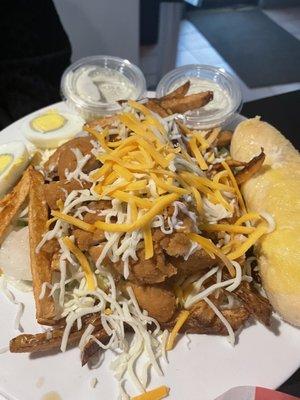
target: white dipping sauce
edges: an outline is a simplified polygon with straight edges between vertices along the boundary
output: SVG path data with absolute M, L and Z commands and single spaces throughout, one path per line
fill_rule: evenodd
M 170 88 L 169 92 L 171 92 L 189 80 L 191 84 L 189 90 L 187 94 L 194 94 L 210 90 L 213 92 L 213 99 L 206 106 L 202 107 L 197 110 L 189 111 L 184 114 L 189 115 L 197 116 L 195 115 L 207 116 L 214 115 L 219 113 L 224 114 L 232 109 L 232 100 L 228 92 L 225 90 L 218 84 L 210 80 L 205 80 L 200 78 L 194 77 L 189 77 L 188 79 L 184 78 L 178 81 Z
M 115 102 L 122 99 L 136 98 L 137 93 L 136 88 L 132 82 L 128 78 L 118 71 L 106 68 L 95 66 L 87 66 L 78 69 L 75 73 L 76 75 L 74 87 L 76 94 L 84 100 L 100 104 L 105 104 Z

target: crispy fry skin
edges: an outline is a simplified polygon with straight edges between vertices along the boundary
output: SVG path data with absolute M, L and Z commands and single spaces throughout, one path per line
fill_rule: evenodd
M 233 132 L 229 131 L 221 131 L 218 136 L 213 145 L 217 147 L 226 147 L 230 145 L 233 134 Z
M 159 103 L 159 101 L 155 99 L 150 99 L 145 105 L 147 108 L 159 115 L 163 118 L 168 116 L 169 114 Z
M 30 179 L 29 202 L 29 232 L 30 252 L 31 268 L 33 283 L 33 289 L 36 307 L 36 317 L 39 324 L 52 325 L 56 323 L 55 318 L 56 312 L 53 298 L 48 296 L 49 292 L 48 288 L 43 299 L 39 299 L 40 294 L 43 282 L 47 282 L 51 283 L 51 275 L 52 277 L 51 266 L 52 254 L 41 250 L 37 254 L 36 248 L 42 238 L 43 233 L 46 231 L 46 223 L 48 219 L 48 206 L 47 206 L 43 190 L 44 180 L 42 175 L 33 169 L 29 170 Z
M 81 361 L 83 367 L 86 363 L 87 363 L 89 359 L 101 349 L 98 344 L 92 339 L 90 339 L 85 345 L 81 355 Z M 100 330 L 94 333 L 93 336 L 100 341 L 105 345 L 107 344 L 110 338 L 110 337 L 103 328 L 100 328 Z
M 265 155 L 263 151 L 263 149 L 260 154 L 252 159 L 249 163 L 246 164 L 244 168 L 235 175 L 236 180 L 239 185 L 247 181 L 248 180 L 255 174 L 259 171 L 262 166 L 265 159 Z
M 159 99 L 160 102 L 164 100 L 166 100 L 177 99 L 182 98 L 187 94 L 190 87 L 190 82 L 189 80 L 183 84 L 173 91 L 164 96 Z
M 200 300 L 192 309 L 188 318 L 180 330 L 180 333 L 206 334 L 225 335 L 228 333 L 226 328 L 219 318 L 218 318 L 214 312 L 204 300 Z M 232 327 L 234 331 L 238 330 L 247 320 L 250 314 L 245 307 L 240 307 L 235 309 L 227 310 L 222 310 L 222 313 L 228 321 Z M 162 326 L 170 331 L 176 323 L 176 318 L 168 323 Z
M 29 176 L 29 172 L 33 167 L 29 167 L 24 173 L 20 181 L 5 197 L 0 200 L 0 222 L 1 220 L 0 229 L 0 243 L 4 240 L 5 236 L 10 225 L 12 221 L 17 215 L 29 192 L 29 184 L 30 180 Z
M 209 91 L 200 93 L 189 95 L 179 99 L 169 99 L 161 101 L 160 105 L 165 109 L 170 110 L 174 113 L 183 113 L 187 111 L 202 107 L 209 103 L 213 98 L 213 92 Z
M 243 281 L 240 285 L 232 294 L 236 296 L 240 300 L 241 300 L 244 306 L 248 311 L 252 315 L 259 321 L 263 323 L 266 326 L 270 326 L 270 320 L 272 313 L 272 307 L 268 300 L 260 295 L 247 281 Z
M 14 353 L 18 353 L 29 352 L 29 353 L 46 351 L 58 348 L 61 344 L 61 342 L 65 326 L 65 323 L 60 323 L 58 327 L 54 329 L 51 333 L 51 338 L 47 338 L 47 333 L 29 334 L 22 334 L 12 339 L 11 340 L 9 345 L 10 347 L 10 352 Z M 87 326 L 90 324 L 94 325 L 98 330 L 101 325 L 99 315 L 91 314 L 83 318 L 83 322 L 82 329 L 78 331 L 76 325 L 76 324 L 72 327 L 68 342 L 69 345 L 73 345 L 78 343 Z

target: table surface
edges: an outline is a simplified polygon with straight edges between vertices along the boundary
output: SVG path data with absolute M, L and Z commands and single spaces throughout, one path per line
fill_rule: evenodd
M 252 117 L 259 115 L 265 120 L 272 124 L 284 134 L 293 144 L 298 150 L 300 147 L 300 119 L 299 115 L 300 95 L 300 91 L 296 91 L 280 95 L 270 97 L 246 103 L 244 105 L 242 109 L 241 114 L 248 117 Z M 278 389 L 281 391 L 296 396 L 300 396 L 300 368 Z

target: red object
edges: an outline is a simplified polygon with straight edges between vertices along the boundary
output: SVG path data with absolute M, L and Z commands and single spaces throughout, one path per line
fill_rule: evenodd
M 255 394 L 255 400 L 295 400 L 300 399 L 299 397 L 296 397 L 292 396 L 279 392 L 264 388 L 260 387 L 256 387 Z

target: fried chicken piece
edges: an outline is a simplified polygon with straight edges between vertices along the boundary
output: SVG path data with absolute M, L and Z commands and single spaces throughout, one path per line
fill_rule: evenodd
M 239 286 L 232 294 L 238 298 L 251 315 L 253 315 L 257 320 L 261 322 L 266 326 L 270 326 L 270 320 L 272 313 L 272 307 L 268 300 L 259 294 L 253 286 L 244 280 Z
M 76 167 L 77 164 L 75 155 L 72 149 L 78 148 L 83 155 L 90 154 L 93 147 L 91 143 L 91 139 L 89 136 L 85 136 L 72 139 L 65 143 L 61 146 L 50 156 L 48 161 L 44 165 L 44 170 L 47 176 L 55 177 L 55 176 L 59 175 L 60 180 L 65 178 L 65 173 L 66 167 L 69 171 L 73 171 Z M 100 166 L 100 164 L 92 154 L 91 157 L 88 161 L 83 169 L 83 171 L 87 173 Z
M 200 300 L 190 311 L 190 314 L 186 321 L 180 330 L 180 333 L 206 334 L 227 335 L 228 331 L 222 321 L 217 316 L 208 304 L 204 300 Z M 249 313 L 245 307 L 238 307 L 238 308 L 222 310 L 221 312 L 228 321 L 233 329 L 235 331 L 245 324 L 249 317 Z M 171 331 L 176 322 L 178 315 L 174 319 L 161 326 Z
M 198 249 L 185 260 L 183 257 L 173 257 L 169 260 L 179 272 L 184 275 L 192 275 L 206 269 L 213 267 L 218 262 L 218 258 L 212 259 L 204 249 Z
M 79 248 L 84 251 L 88 250 L 90 247 L 95 246 L 104 241 L 105 240 L 105 236 L 103 232 L 103 231 L 88 232 L 80 229 L 75 229 L 73 232 L 74 238 L 75 236 L 76 243 Z
M 48 253 L 52 254 L 58 252 L 60 248 L 60 246 L 57 239 L 55 238 L 53 238 L 49 240 L 45 242 L 46 243 L 42 246 L 42 250 Z
M 163 323 L 169 321 L 173 316 L 175 312 L 176 306 L 176 299 L 174 293 L 170 290 L 162 286 L 156 285 L 146 285 L 144 286 L 131 283 L 129 285 L 133 290 L 139 305 L 142 309 L 147 311 L 151 317 L 155 318 L 158 322 Z
M 97 221 L 104 221 L 106 217 L 99 215 L 102 211 L 111 208 L 111 203 L 110 201 L 102 200 L 98 200 L 100 201 L 90 202 L 87 206 L 88 208 L 96 212 L 94 213 L 86 213 L 83 218 L 84 221 L 90 224 L 94 224 Z
M 99 127 L 102 128 L 109 127 L 113 125 L 114 123 L 118 122 L 118 116 L 116 115 L 112 115 L 114 116 L 108 116 L 99 118 L 88 122 L 84 125 L 83 129 L 88 132 L 89 132 L 90 129 L 95 129 Z
M 64 145 L 64 149 L 60 153 L 58 161 L 58 171 L 59 179 L 61 180 L 66 178 L 66 171 L 70 172 L 75 170 L 77 166 L 77 162 L 76 157 L 74 153 L 74 149 L 79 149 L 83 156 L 88 154 L 91 156 L 83 168 L 83 172 L 87 173 L 97 168 L 101 165 L 100 163 L 91 152 L 93 146 L 90 137 L 82 137 L 76 138 L 68 142 Z
M 152 258 L 145 260 L 145 256 L 144 249 L 137 251 L 138 260 L 130 263 L 130 271 L 129 280 L 133 281 L 140 284 L 154 284 L 164 282 L 168 278 L 169 278 L 177 273 L 177 271 L 171 263 L 166 260 L 164 255 L 162 251 L 156 251 Z M 123 262 L 122 267 L 121 273 L 123 273 Z
M 184 233 L 178 232 L 166 235 L 158 229 L 153 232 L 153 241 L 155 242 L 170 256 L 176 257 L 183 256 L 188 253 L 191 245 L 191 241 Z
M 68 194 L 75 190 L 79 190 L 86 189 L 91 187 L 91 183 L 87 182 L 81 182 L 74 180 L 70 181 L 65 180 L 61 181 L 52 182 L 43 186 L 44 193 L 47 203 L 52 210 L 58 210 L 57 201 L 60 200 L 65 201 Z
M 199 93 L 188 95 L 182 98 L 178 99 L 168 99 L 160 101 L 160 106 L 164 108 L 165 110 L 169 110 L 173 113 L 182 113 L 202 107 L 209 103 L 213 98 L 213 91 L 207 91 Z
M 94 263 L 96 263 L 102 252 L 104 247 L 105 243 L 100 243 L 99 245 L 90 247 L 88 250 L 89 253 Z M 106 267 L 110 267 L 114 265 L 113 264 L 110 260 L 108 256 L 106 256 L 103 261 L 103 265 Z

